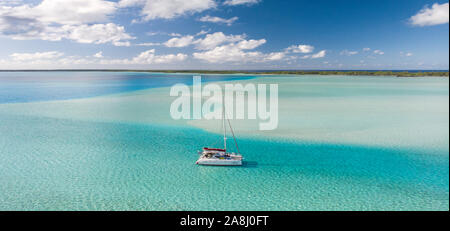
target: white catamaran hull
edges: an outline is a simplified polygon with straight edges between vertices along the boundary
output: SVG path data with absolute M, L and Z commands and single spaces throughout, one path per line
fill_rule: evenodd
M 238 166 L 242 165 L 242 160 L 235 160 L 231 159 L 231 160 L 224 159 L 206 158 L 201 158 L 196 162 L 198 165 L 202 165 L 219 166 Z
M 200 157 L 195 164 L 201 165 L 218 166 L 242 166 L 242 156 L 240 153 L 230 122 L 226 119 L 225 108 L 223 105 L 222 113 L 223 111 L 222 122 L 223 120 L 224 144 L 223 150 L 222 148 L 212 148 L 204 147 L 203 152 L 199 153 Z M 227 145 L 226 130 L 225 120 L 227 120 L 236 146 L 236 150 L 238 151 L 238 156 L 234 153 L 227 153 Z

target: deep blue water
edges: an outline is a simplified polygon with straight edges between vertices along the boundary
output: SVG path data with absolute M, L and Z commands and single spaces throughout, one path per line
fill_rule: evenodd
M 87 98 L 96 96 L 126 92 L 158 87 L 170 86 L 179 83 L 192 84 L 192 80 L 193 74 L 166 74 L 152 73 L 130 72 L 72 72 L 56 71 L 54 72 L 0 72 L 0 103 L 6 103 L 29 102 L 53 100 L 61 100 L 79 98 Z M 202 82 L 246 79 L 253 78 L 249 76 L 227 75 L 202 75 Z

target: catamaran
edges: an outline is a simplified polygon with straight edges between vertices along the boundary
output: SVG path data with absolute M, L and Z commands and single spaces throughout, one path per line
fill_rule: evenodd
M 201 165 L 225 166 L 238 166 L 242 165 L 243 158 L 239 150 L 230 121 L 226 118 L 225 113 L 225 107 L 223 107 L 222 112 L 223 138 L 224 148 L 212 148 L 204 147 L 202 152 L 199 152 L 200 156 L 196 163 L 196 164 Z M 227 152 L 227 135 L 226 120 L 229 127 L 238 153 L 231 152 L 231 153 Z

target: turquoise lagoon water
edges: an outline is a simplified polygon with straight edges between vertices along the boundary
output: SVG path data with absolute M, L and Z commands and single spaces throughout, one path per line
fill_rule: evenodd
M 106 103 L 112 98 L 120 99 L 138 94 L 151 94 L 158 88 L 142 91 L 134 89 L 121 90 L 121 94 L 108 90 L 88 96 L 77 93 L 62 96 L 48 93 L 35 102 L 18 89 L 11 89 L 13 84 L 9 83 L 9 94 L 19 91 L 16 95 L 23 103 L 6 102 L 0 105 L 0 210 L 449 210 L 449 174 L 448 127 L 441 127 L 447 142 L 428 142 L 418 147 L 414 145 L 381 145 L 376 142 L 350 142 L 346 139 L 327 142 L 286 137 L 270 134 L 256 137 L 247 134 L 238 137 L 240 146 L 245 155 L 246 161 L 243 167 L 207 167 L 195 165 L 196 151 L 205 144 L 215 143 L 220 138 L 217 134 L 188 125 L 180 125 L 166 120 L 156 123 L 133 118 L 128 120 L 100 119 L 108 117 L 101 110 L 98 115 L 80 116 L 80 105 Z M 418 88 L 423 87 L 420 91 L 404 92 L 401 96 L 448 100 L 448 79 L 376 79 L 368 79 L 377 82 L 404 81 L 408 86 L 415 81 L 420 81 Z M 315 85 L 308 88 L 314 98 L 321 85 L 332 92 L 326 94 L 339 95 L 339 85 L 347 86 L 349 82 L 362 84 L 368 80 L 308 77 L 299 77 L 298 81 Z M 280 86 L 280 103 L 287 102 L 293 92 Z M 378 97 L 372 88 L 370 91 L 355 90 L 355 98 L 367 95 Z M 447 109 L 442 112 L 447 115 L 440 123 L 448 126 L 448 106 L 437 105 Z M 379 96 L 389 91 L 399 94 L 395 89 L 386 90 L 381 84 Z M 236 80 L 239 76 L 222 76 L 219 80 Z M 97 73 L 107 80 L 112 73 Z M 117 83 L 127 85 L 131 77 Z M 340 93 L 347 96 L 353 96 L 346 90 Z M 294 118 L 290 118 L 289 123 L 299 123 Z M 68 98 L 85 98 L 80 101 Z M 27 73 L 31 79 L 35 73 Z M 158 112 L 162 108 L 150 108 Z M 109 88 L 98 83 L 100 88 Z M 116 109 L 115 113 L 126 113 Z M 440 136 L 429 139 L 440 140 Z M 94 96 L 103 95 L 100 100 Z M 414 136 L 404 140 L 414 140 Z M 169 78 L 173 75 L 163 75 Z

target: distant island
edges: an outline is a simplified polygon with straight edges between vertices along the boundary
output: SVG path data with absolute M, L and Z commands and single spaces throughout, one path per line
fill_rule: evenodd
M 449 77 L 449 71 L 417 71 L 413 72 L 407 71 L 299 71 L 295 70 L 291 71 L 236 71 L 202 70 L 161 70 L 159 71 L 149 71 L 152 72 L 175 73 L 190 73 L 213 74 L 254 74 L 277 75 L 349 75 L 356 76 L 354 75 L 371 76 L 386 76 L 409 77 Z
M 312 70 L 284 70 L 262 71 L 253 71 L 225 70 L 142 70 L 120 69 L 54 69 L 50 70 L 0 70 L 0 72 L 12 72 L 55 71 L 96 71 L 119 72 L 139 72 L 162 73 L 181 73 L 204 74 L 238 74 L 261 75 L 340 75 L 363 76 L 385 76 L 408 77 L 449 77 L 449 71 L 384 71 L 380 70 L 374 71 L 357 71 L 353 70 L 337 71 L 329 70 L 331 71 L 322 70 L 318 71 Z

